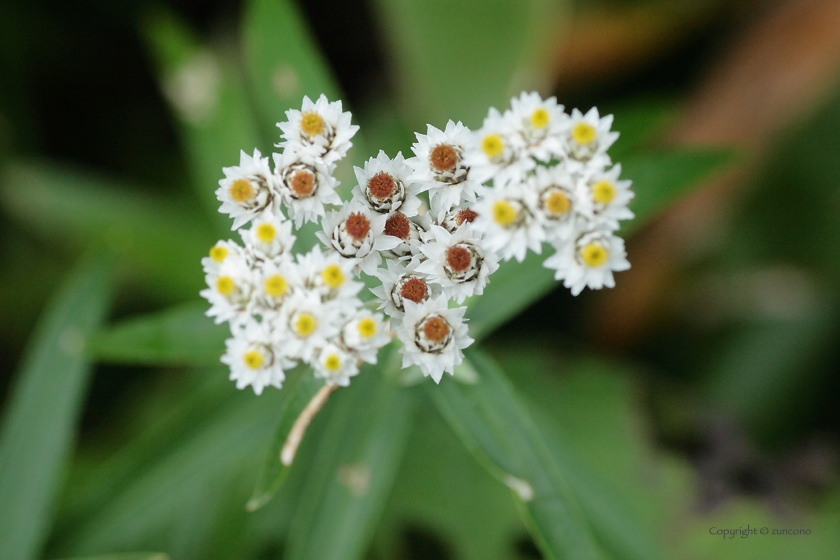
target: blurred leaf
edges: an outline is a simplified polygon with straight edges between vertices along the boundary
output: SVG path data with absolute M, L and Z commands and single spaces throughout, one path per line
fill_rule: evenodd
M 314 396 L 324 386 L 324 382 L 307 373 L 293 381 L 286 383 L 283 389 L 288 395 L 280 410 L 280 417 L 277 423 L 272 444 L 266 457 L 256 485 L 251 498 L 246 506 L 249 511 L 254 511 L 264 506 L 276 493 L 285 479 L 290 467 L 285 466 L 280 459 L 280 453 L 295 421 Z
M 88 342 L 85 351 L 98 360 L 108 362 L 171 365 L 209 365 L 218 363 L 225 350 L 225 340 L 231 336 L 228 325 L 218 325 L 204 314 L 209 304 L 196 302 L 183 305 L 162 312 L 144 315 L 123 321 L 97 333 Z
M 490 106 L 503 107 L 510 96 L 519 94 L 522 89 L 545 89 L 553 44 L 560 31 L 565 2 L 550 0 L 377 0 L 382 28 L 386 32 L 397 75 L 395 80 L 402 107 L 414 127 L 430 122 L 442 129 L 448 119 L 464 121 L 468 126 L 477 128 Z
M 340 98 L 337 85 L 307 28 L 306 23 L 295 3 L 288 0 L 251 0 L 247 3 L 242 26 L 242 34 L 248 80 L 254 95 L 261 118 L 266 120 L 264 128 L 271 132 L 270 137 L 279 139 L 279 130 L 275 126 L 276 122 L 285 120 L 285 111 L 291 108 L 300 108 L 302 96 L 307 95 L 314 101 L 323 92 L 332 102 Z
M 170 556 L 160 553 L 120 553 L 116 554 L 110 554 L 95 556 L 76 557 L 64 560 L 169 560 Z
M 198 197 L 221 231 L 230 229 L 230 219 L 218 213 L 219 203 L 214 194 L 223 175 L 222 167 L 239 165 L 240 150 L 252 155 L 254 149 L 261 146 L 261 137 L 250 107 L 247 93 L 234 69 L 232 61 L 225 60 L 215 51 L 203 46 L 186 25 L 171 14 L 164 11 L 152 13 L 146 20 L 143 31 L 151 53 L 157 66 L 162 91 L 175 111 Z
M 64 464 L 72 448 L 77 418 L 84 396 L 91 365 L 83 355 L 82 350 L 85 339 L 105 317 L 112 289 L 112 265 L 108 259 L 93 258 L 83 262 L 71 274 L 47 309 L 34 334 L 18 373 L 3 420 L 0 444 L 0 556 L 5 560 L 23 560 L 36 558 L 45 539 L 51 522 L 54 496 L 58 489 Z
M 656 134 L 664 129 L 676 116 L 676 105 L 675 101 L 659 98 L 646 98 L 622 103 L 614 107 L 602 107 L 601 114 L 614 114 L 615 118 L 612 130 L 619 131 L 620 136 L 616 143 L 610 148 L 610 155 L 613 161 L 619 162 L 632 153 L 638 150 L 648 142 L 656 139 Z
M 508 488 L 500 484 L 467 452 L 428 399 L 422 399 L 416 416 L 422 421 L 415 422 L 395 483 L 376 533 L 374 550 L 370 557 L 383 558 L 402 558 L 411 552 L 411 541 L 406 539 L 406 532 L 421 530 L 439 537 L 450 553 L 444 556 L 453 560 L 521 560 L 516 550 L 517 540 L 527 533 L 511 498 Z
M 40 162 L 21 162 L 6 167 L 2 176 L 2 202 L 6 210 L 49 241 L 65 242 L 71 240 L 81 245 L 102 245 L 120 255 L 127 266 L 146 275 L 157 291 L 164 291 L 174 297 L 193 297 L 202 286 L 199 261 L 211 244 L 206 241 L 210 235 L 208 226 L 188 208 L 172 200 L 156 199 L 148 195 L 133 194 L 120 185 L 70 169 Z
M 511 488 L 528 527 L 546 558 L 576 560 L 603 557 L 571 491 L 559 468 L 538 431 L 504 375 L 489 357 L 474 349 L 467 352 L 468 367 L 475 367 L 480 375 L 480 381 L 473 385 L 443 383 L 438 386 L 427 385 L 430 395 L 444 417 L 467 448 L 502 482 Z
M 291 560 L 316 558 L 320 560 L 358 559 L 363 558 L 393 481 L 410 432 L 414 406 L 414 393 L 383 381 L 371 368 L 366 368 L 349 387 L 338 392 L 332 398 L 337 400 L 332 410 L 327 430 L 318 441 L 318 453 L 309 473 L 296 517 L 290 532 L 286 558 Z

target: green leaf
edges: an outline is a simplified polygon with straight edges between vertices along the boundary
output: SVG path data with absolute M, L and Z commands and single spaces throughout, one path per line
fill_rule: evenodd
M 602 107 L 601 114 L 614 114 L 615 119 L 612 129 L 620 132 L 620 136 L 616 143 L 610 148 L 610 155 L 613 161 L 619 162 L 629 155 L 637 151 L 648 142 L 656 139 L 656 134 L 673 121 L 677 113 L 676 103 L 672 100 L 654 97 L 624 102 L 614 107 Z
M 291 108 L 299 108 L 303 96 L 307 95 L 314 101 L 322 92 L 332 101 L 339 99 L 338 88 L 325 62 L 307 28 L 306 23 L 295 3 L 288 0 L 252 0 L 247 3 L 242 25 L 242 34 L 245 67 L 249 85 L 254 94 L 258 110 L 273 138 L 279 138 L 279 130 L 275 126 L 275 122 L 285 120 L 285 111 Z
M 308 476 L 296 517 L 290 532 L 286 558 L 293 560 L 315 558 L 322 560 L 358 559 L 363 557 L 395 476 L 410 432 L 414 406 L 412 390 L 397 388 L 366 368 L 347 389 L 341 389 L 335 395 L 327 429 L 318 442 L 318 451 Z
M 159 79 L 163 92 L 173 109 L 179 126 L 194 184 L 199 199 L 222 231 L 229 229 L 231 224 L 229 218 L 218 213 L 220 204 L 215 195 L 219 179 L 223 178 L 222 167 L 239 165 L 240 150 L 252 155 L 254 148 L 260 147 L 261 137 L 252 112 L 246 90 L 235 70 L 233 62 L 225 59 L 217 51 L 204 46 L 186 25 L 171 14 L 159 10 L 147 17 L 143 30 L 151 54 L 158 68 Z
M 636 213 L 636 218 L 625 224 L 619 234 L 624 236 L 631 235 L 640 229 L 668 205 L 687 193 L 691 188 L 733 160 L 731 152 L 718 150 L 704 150 L 638 155 L 626 158 L 622 165 L 622 178 L 633 179 L 636 196 L 629 207 Z M 467 301 L 470 335 L 476 338 L 485 336 L 559 285 L 553 278 L 553 272 L 543 267 L 542 263 L 548 255 L 536 255 L 530 252 L 522 264 L 512 260 L 504 263 L 492 277 L 482 296 L 475 297 Z
M 49 241 L 64 243 L 70 241 L 81 246 L 100 245 L 120 255 L 128 268 L 143 275 L 155 289 L 176 298 L 194 297 L 202 284 L 199 260 L 212 245 L 207 241 L 211 234 L 208 225 L 188 207 L 173 200 L 160 199 L 147 194 L 132 193 L 125 186 L 69 168 L 37 161 L 16 163 L 6 166 L 2 175 L 0 195 L 5 210 Z
M 166 554 L 160 553 L 121 553 L 117 554 L 110 554 L 95 556 L 77 557 L 64 560 L 169 560 L 170 557 Z
M 217 325 L 205 314 L 209 304 L 202 302 L 195 302 L 172 308 L 162 312 L 144 315 L 123 321 L 97 333 L 87 342 L 86 351 L 99 361 L 122 363 L 138 363 L 154 365 L 206 365 L 217 364 L 225 349 L 225 340 L 231 336 L 228 325 Z
M 552 55 L 552 46 L 560 29 L 565 2 L 553 0 L 397 0 L 377 0 L 382 28 L 385 32 L 397 76 L 395 81 L 402 108 L 415 128 L 430 122 L 442 128 L 448 119 L 459 120 L 472 127 L 479 125 L 490 106 L 505 107 L 510 96 L 517 95 L 524 89 L 545 89 Z
M 438 386 L 427 385 L 429 393 L 443 415 L 462 442 L 493 475 L 512 489 L 527 525 L 546 558 L 575 560 L 603 558 L 590 529 L 583 517 L 572 491 L 538 431 L 504 375 L 489 357 L 476 350 L 469 350 L 465 362 L 466 367 L 474 367 L 480 373 L 480 381 L 474 385 L 443 383 Z
M 71 274 L 47 309 L 34 334 L 16 378 L 0 434 L 0 557 L 10 560 L 24 560 L 36 558 L 47 535 L 51 520 L 55 494 L 59 488 L 62 471 L 72 449 L 77 419 L 92 366 L 82 352 L 85 339 L 105 317 L 112 290 L 112 262 L 103 258 L 91 258 L 78 266 Z
M 317 379 L 308 371 L 293 382 L 287 382 L 283 390 L 288 393 L 280 412 L 280 417 L 277 423 L 272 444 L 265 460 L 251 498 L 246 507 L 250 511 L 254 511 L 264 506 L 276 494 L 286 477 L 290 467 L 283 464 L 280 459 L 280 453 L 297 418 L 324 384 L 322 380 Z

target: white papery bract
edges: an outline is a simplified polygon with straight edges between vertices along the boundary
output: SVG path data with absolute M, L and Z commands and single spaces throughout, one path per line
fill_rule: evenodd
M 317 358 L 313 364 L 315 377 L 323 378 L 328 385 L 349 386 L 351 377 L 359 374 L 358 359 L 353 354 L 340 347 L 335 344 L 330 343 L 323 347 L 319 352 Z
M 370 158 L 363 168 L 353 167 L 358 184 L 352 191 L 353 199 L 358 201 L 379 213 L 390 215 L 394 212 L 398 211 L 408 217 L 416 216 L 422 203 L 417 196 L 419 185 L 409 180 L 412 170 L 406 163 L 401 151 L 394 159 L 390 159 L 383 150 L 376 158 Z
M 468 167 L 463 160 L 466 147 L 471 141 L 471 131 L 460 122 L 456 123 L 450 120 L 443 131 L 428 124 L 426 135 L 415 133 L 417 141 L 412 147 L 415 156 L 406 161 L 414 169 L 409 179 L 420 184 L 420 192 L 429 192 L 430 203 L 436 218 L 440 221 L 440 213 L 448 211 L 462 201 L 474 201 L 483 190 L 481 183 L 473 178 Z
M 292 226 L 291 222 L 278 219 L 277 214 L 269 212 L 264 212 L 252 220 L 251 227 L 247 230 L 240 230 L 240 234 L 252 258 L 256 261 L 269 261 L 276 260 L 289 253 L 294 243 L 296 238 L 292 232 Z
M 475 223 L 475 228 L 485 233 L 485 243 L 490 250 L 497 251 L 502 259 L 507 260 L 514 257 L 519 263 L 523 261 L 528 249 L 540 254 L 542 243 L 546 238 L 544 227 L 535 215 L 537 204 L 537 197 L 535 192 L 523 185 L 509 185 L 505 187 L 498 187 L 488 190 L 487 194 L 476 206 L 477 217 Z
M 276 124 L 281 129 L 283 141 L 276 145 L 289 151 L 301 154 L 307 158 L 320 160 L 328 166 L 343 158 L 352 145 L 350 141 L 360 127 L 351 123 L 352 116 L 350 112 L 342 112 L 342 101 L 329 102 L 323 93 L 314 103 L 308 97 L 304 96 L 301 110 L 289 109 L 286 113 L 287 121 Z
M 215 192 L 217 199 L 223 203 L 218 211 L 229 215 L 234 221 L 231 229 L 235 230 L 247 223 L 264 210 L 274 210 L 277 187 L 269 165 L 267 157 L 263 158 L 259 151 L 255 149 L 252 157 L 241 150 L 239 166 L 223 167 L 224 178 L 219 181 L 219 187 Z
M 562 105 L 558 105 L 555 97 L 543 100 L 537 92 L 523 93 L 519 96 L 511 99 L 511 109 L 508 117 L 524 139 L 524 156 L 529 156 L 543 162 L 548 162 L 553 158 L 560 158 L 564 151 L 564 144 L 563 139 L 566 135 L 569 127 L 569 117 L 564 113 Z
M 425 244 L 420 248 L 427 259 L 416 267 L 417 271 L 428 275 L 431 281 L 441 286 L 445 295 L 460 304 L 469 296 L 482 294 L 490 275 L 498 269 L 498 258 L 495 253 L 484 247 L 478 233 L 468 224 L 451 233 L 439 226 L 433 226 Z
M 566 244 L 556 247 L 557 252 L 545 260 L 544 266 L 555 271 L 555 280 L 564 280 L 564 286 L 570 289 L 573 295 L 577 295 L 586 287 L 593 289 L 610 288 L 614 287 L 613 271 L 629 270 L 631 264 L 627 261 L 623 240 L 606 230 L 596 230 L 582 235 L 572 244 Z
M 373 364 L 377 363 L 377 356 L 379 349 L 389 343 L 391 339 L 384 323 L 382 313 L 372 313 L 366 310 L 360 310 L 353 315 L 344 326 L 342 330 L 341 339 L 344 345 L 358 354 L 360 358 L 366 362 Z
M 448 309 L 446 295 L 431 299 L 418 304 L 411 301 L 405 303 L 405 315 L 401 324 L 397 331 L 397 335 L 403 344 L 401 351 L 403 354 L 402 367 L 417 365 L 425 376 L 431 377 L 438 384 L 444 372 L 454 374 L 454 367 L 463 361 L 463 350 L 475 341 L 467 335 L 468 330 L 463 317 L 467 307 Z
M 231 368 L 230 379 L 236 382 L 236 388 L 241 389 L 251 385 L 256 394 L 260 395 L 265 387 L 270 386 L 281 388 L 285 377 L 284 371 L 296 366 L 296 362 L 282 355 L 277 346 L 273 336 L 267 325 L 250 319 L 244 326 L 233 330 L 233 338 L 226 340 L 226 351 L 220 360 Z
M 387 216 L 376 212 L 357 200 L 353 200 L 338 211 L 330 211 L 323 220 L 323 231 L 315 233 L 326 247 L 347 259 L 355 259 L 359 269 L 366 274 L 372 275 L 381 262 L 381 251 L 394 249 L 402 240 L 383 234 Z
M 296 228 L 300 228 L 305 222 L 316 221 L 324 215 L 326 204 L 339 205 L 343 202 L 335 190 L 339 183 L 332 175 L 335 166 L 328 166 L 320 160 L 311 158 L 302 153 L 287 151 L 282 154 L 274 154 L 276 182 L 281 196 L 290 218 L 294 221 Z
M 597 289 L 614 286 L 613 272 L 629 268 L 623 242 L 615 233 L 623 220 L 632 218 L 630 181 L 620 179 L 621 165 L 613 165 L 607 151 L 619 135 L 611 130 L 612 116 L 600 117 L 598 110 L 565 112 L 555 99 L 523 91 L 503 113 L 491 107 L 478 132 L 450 119 L 443 131 L 430 125 L 412 146 L 414 156 L 406 160 L 401 153 L 390 159 L 383 150 L 354 171 L 357 181 L 350 201 L 341 200 L 333 174 L 358 129 L 339 101 L 303 98 L 301 110 L 290 109 L 280 126 L 282 152 L 273 153 L 274 170 L 257 149 L 252 156 L 241 151 L 239 166 L 225 167 L 216 194 L 236 230 L 250 222 L 250 228 L 240 230 L 244 248 L 231 240 L 219 241 L 201 261 L 208 287 L 200 292 L 210 303 L 209 316 L 230 324 L 232 335 L 223 358 L 238 388 L 251 386 L 258 395 L 268 386 L 281 387 L 287 369 L 300 360 L 329 386 L 347 386 L 365 362 L 376 364 L 379 350 L 396 336 L 402 344 L 403 368 L 415 366 L 437 383 L 463 361 L 463 350 L 473 342 L 464 319 L 466 307 L 448 308 L 483 293 L 501 259 L 523 261 L 529 251 L 540 255 L 544 242 L 555 249 L 543 264 L 576 295 L 586 288 Z M 317 236 L 322 244 L 304 253 L 294 253 L 295 232 L 309 221 L 321 224 Z M 364 303 L 362 275 L 374 276 L 380 283 L 369 290 L 376 299 Z

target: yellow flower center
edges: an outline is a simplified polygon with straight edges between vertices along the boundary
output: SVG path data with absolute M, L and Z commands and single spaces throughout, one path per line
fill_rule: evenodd
M 514 222 L 517 216 L 517 211 L 508 201 L 500 200 L 495 202 L 492 208 L 493 220 L 501 226 L 507 226 Z
M 323 270 L 321 274 L 324 284 L 334 289 L 340 287 L 345 281 L 345 276 L 339 266 L 335 264 L 330 264 Z
M 229 193 L 230 197 L 233 201 L 242 203 L 248 201 L 254 197 L 254 189 L 249 180 L 245 179 L 238 179 L 233 182 L 229 188 Z
M 272 224 L 268 223 L 261 223 L 257 228 L 257 236 L 259 240 L 265 243 L 270 243 L 274 238 L 276 234 L 276 229 Z
M 482 141 L 482 150 L 490 159 L 501 154 L 504 148 L 504 144 L 501 138 L 498 134 L 489 134 L 484 137 Z
M 595 183 L 592 187 L 593 198 L 596 203 L 607 204 L 615 198 L 616 192 L 614 185 L 608 181 L 603 180 Z
M 317 321 L 312 314 L 303 312 L 299 314 L 296 322 L 294 328 L 297 334 L 303 337 L 307 337 L 315 331 L 317 327 Z
M 214 262 L 221 263 L 227 257 L 228 253 L 228 249 L 222 246 L 215 246 L 210 250 L 209 255 Z
M 264 285 L 266 294 L 273 297 L 279 297 L 286 294 L 288 287 L 287 282 L 283 276 L 277 274 L 269 277 L 265 280 Z
M 609 254 L 605 247 L 595 243 L 590 243 L 583 248 L 581 252 L 581 256 L 586 265 L 590 267 L 596 268 L 602 265 L 607 261 Z
M 317 112 L 311 111 L 307 111 L 302 114 L 300 122 L 301 131 L 308 136 L 312 137 L 322 132 L 324 125 L 323 119 Z
M 544 128 L 548 124 L 549 120 L 549 114 L 547 110 L 541 107 L 532 112 L 530 119 L 531 126 L 536 129 Z
M 581 145 L 589 144 L 595 140 L 596 136 L 596 131 L 594 127 L 586 122 L 582 121 L 579 122 L 573 127 L 572 134 L 574 141 Z
M 556 215 L 563 214 L 569 211 L 571 207 L 571 202 L 565 194 L 561 192 L 552 192 L 545 201 L 545 207 L 550 213 Z
M 325 368 L 330 371 L 334 371 L 338 370 L 341 366 L 341 360 L 337 354 L 331 354 L 325 358 L 324 364 Z
M 243 358 L 244 363 L 251 369 L 256 369 L 260 367 L 263 363 L 264 359 L 262 355 L 259 351 L 255 350 L 251 350 L 244 355 Z
M 366 318 L 361 320 L 358 324 L 358 331 L 360 335 L 364 338 L 369 338 L 375 335 L 377 330 L 375 321 L 371 318 Z
M 235 284 L 232 278 L 228 276 L 219 276 L 216 281 L 216 285 L 217 289 L 220 294 L 225 296 L 229 295 L 233 292 L 235 288 Z

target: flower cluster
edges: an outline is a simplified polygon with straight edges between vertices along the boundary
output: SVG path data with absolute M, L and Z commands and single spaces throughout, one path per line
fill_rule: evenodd
M 464 360 L 462 350 L 471 344 L 463 304 L 467 297 L 481 294 L 501 260 L 523 260 L 528 249 L 540 254 L 544 241 L 557 251 L 544 262 L 573 292 L 613 285 L 612 271 L 628 268 L 621 239 L 614 235 L 619 220 L 633 217 L 626 205 L 633 195 L 606 153 L 618 134 L 610 131 L 611 117 L 600 119 L 597 112 L 565 114 L 555 100 L 523 93 L 503 115 L 492 109 L 478 133 L 450 120 L 443 131 L 429 125 L 426 134 L 418 134 L 411 159 L 380 153 L 355 170 L 356 182 L 350 202 L 341 201 L 333 174 L 337 162 L 345 156 L 358 129 L 338 102 L 329 102 L 323 94 L 315 103 L 305 96 L 301 110 L 288 110 L 286 122 L 280 123 L 282 152 L 273 154 L 273 168 L 259 152 L 241 154 L 239 166 L 226 168 L 216 196 L 242 236 L 243 246 L 231 240 L 218 242 L 202 261 L 208 287 L 200 293 L 212 304 L 207 314 L 230 325 L 232 334 L 222 361 L 228 365 L 239 389 L 250 385 L 258 395 L 267 385 L 281 387 L 287 369 L 303 361 L 329 385 L 347 385 L 363 362 L 376 363 L 378 350 L 395 337 L 402 343 L 403 367 L 415 366 L 437 382 Z M 317 236 L 323 246 L 295 256 L 293 231 L 309 221 L 322 224 Z M 366 304 L 359 276 L 375 277 L 382 284 L 370 290 L 376 298 Z

